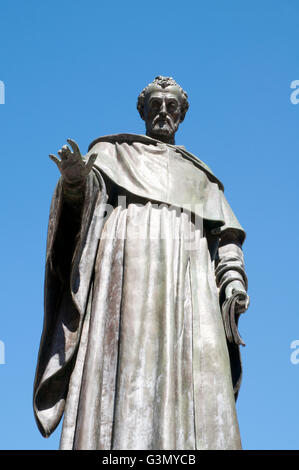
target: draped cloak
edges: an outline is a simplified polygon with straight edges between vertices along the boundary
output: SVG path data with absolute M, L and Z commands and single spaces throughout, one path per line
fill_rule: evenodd
M 74 188 L 65 188 L 60 179 L 54 193 L 50 210 L 46 256 L 44 322 L 34 384 L 34 413 L 40 431 L 46 438 L 54 431 L 64 413 L 60 449 L 240 449 L 241 444 L 235 406 L 241 378 L 241 364 L 238 346 L 227 343 L 221 316 L 221 305 L 226 285 L 237 278 L 247 288 L 242 249 L 245 234 L 224 196 L 223 185 L 206 165 L 182 147 L 169 145 L 148 137 L 129 134 L 120 134 L 99 138 L 91 144 L 86 159 L 93 153 L 97 153 L 97 158 L 81 193 Z

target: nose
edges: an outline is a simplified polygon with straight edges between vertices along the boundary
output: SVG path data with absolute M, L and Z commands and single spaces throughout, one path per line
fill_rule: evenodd
M 165 117 L 167 113 L 167 110 L 165 101 L 163 100 L 161 105 L 160 112 L 159 114 L 163 117 Z

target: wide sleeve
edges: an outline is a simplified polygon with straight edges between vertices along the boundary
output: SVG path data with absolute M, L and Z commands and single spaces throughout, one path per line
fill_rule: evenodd
M 245 271 L 244 258 L 241 241 L 237 234 L 234 230 L 226 230 L 220 237 L 218 250 L 216 258 L 216 266 L 215 270 L 216 282 L 219 289 L 219 298 L 221 306 L 225 298 L 225 289 L 231 281 L 240 281 L 243 287 L 244 291 L 247 291 L 248 285 L 247 275 Z
M 219 229 L 217 234 L 218 242 L 218 247 L 216 251 L 215 262 L 215 273 L 216 283 L 218 287 L 219 295 L 219 302 L 222 314 L 224 313 L 223 307 L 225 300 L 225 289 L 232 281 L 240 281 L 243 291 L 247 292 L 248 286 L 248 282 L 244 264 L 243 245 L 246 234 L 233 212 L 222 191 L 221 192 L 222 210 L 224 217 L 225 224 Z M 242 364 L 240 350 L 240 345 L 228 340 L 227 343 L 230 361 L 232 381 L 235 397 L 237 400 L 242 378 Z M 238 325 L 239 315 L 235 315 L 236 328 Z
M 33 408 L 38 427 L 43 436 L 47 437 L 52 433 L 58 424 L 63 414 L 70 376 L 80 338 L 81 331 L 101 229 L 103 222 L 107 198 L 104 180 L 95 168 L 87 178 L 84 188 L 83 197 L 77 194 L 70 188 L 65 188 L 60 179 L 53 196 L 50 210 L 47 243 L 44 290 L 44 321 L 37 363 L 34 385 Z

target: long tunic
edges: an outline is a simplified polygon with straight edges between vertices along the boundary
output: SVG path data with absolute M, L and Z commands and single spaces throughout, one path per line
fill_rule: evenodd
M 240 449 L 241 445 L 235 403 L 240 378 L 239 351 L 229 351 L 225 335 L 220 310 L 224 287 L 235 278 L 246 284 L 241 246 L 244 234 L 224 198 L 221 185 L 206 167 L 197 168 L 188 160 L 185 174 L 177 175 L 178 165 L 186 166 L 181 154 L 163 144 L 132 137 L 133 143 L 127 137 L 105 140 L 92 145 L 91 152 L 98 150 L 98 159 L 86 185 L 84 202 L 79 204 L 75 194 L 64 194 L 60 183 L 54 196 L 50 216 L 46 272 L 45 319 L 35 384 L 35 413 L 41 433 L 48 435 L 55 429 L 64 411 L 60 449 Z M 171 165 L 175 166 L 175 178 L 180 177 L 181 191 L 176 193 Z M 168 177 L 158 172 L 158 179 L 151 183 L 150 172 L 157 173 L 156 163 Z M 217 203 L 211 204 L 211 194 L 217 195 Z M 82 214 L 73 208 L 82 204 Z M 223 228 L 222 238 L 216 230 Z M 188 184 L 184 186 L 184 175 Z

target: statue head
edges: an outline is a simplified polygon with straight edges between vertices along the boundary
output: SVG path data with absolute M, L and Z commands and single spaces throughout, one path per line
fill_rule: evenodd
M 174 137 L 179 125 L 184 119 L 189 106 L 187 93 L 177 84 L 173 78 L 169 77 L 158 76 L 140 93 L 137 104 L 137 108 L 141 117 L 146 122 L 146 134 L 149 136 L 167 143 L 174 144 Z

